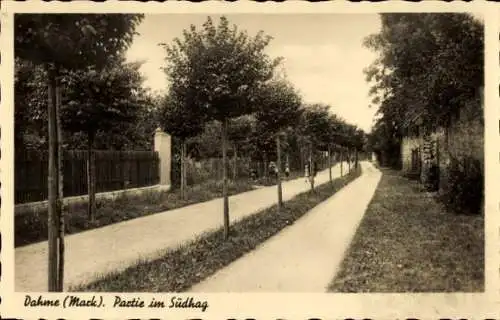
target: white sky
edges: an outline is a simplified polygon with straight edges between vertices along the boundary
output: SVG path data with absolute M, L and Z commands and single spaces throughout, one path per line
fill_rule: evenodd
M 371 100 L 368 96 L 369 85 L 365 81 L 363 69 L 375 59 L 375 53 L 363 47 L 362 42 L 367 35 L 378 32 L 380 28 L 380 21 L 377 14 L 248 14 L 226 15 L 231 24 L 236 24 L 240 30 L 247 30 L 251 36 L 262 30 L 273 38 L 266 52 L 272 57 L 284 56 L 284 65 L 288 78 L 301 93 L 306 103 L 325 103 L 332 106 L 332 112 L 366 131 L 370 130 L 375 110 L 368 107 Z M 162 42 L 169 43 L 176 37 L 181 37 L 183 29 L 188 29 L 191 23 L 200 26 L 206 19 L 208 15 L 194 14 L 161 14 L 156 15 L 147 15 L 137 30 L 140 34 L 135 39 L 127 54 L 129 60 L 146 60 L 141 70 L 146 78 L 145 85 L 154 90 L 164 91 L 168 85 L 165 75 L 160 68 L 165 65 L 165 51 L 158 44 Z M 212 15 L 214 22 L 218 22 L 219 16 Z

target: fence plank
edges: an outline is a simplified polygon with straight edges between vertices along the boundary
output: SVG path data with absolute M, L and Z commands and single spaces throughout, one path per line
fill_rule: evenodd
M 97 192 L 102 192 L 154 185 L 159 182 L 159 160 L 158 153 L 153 151 L 108 151 L 96 150 L 96 176 Z M 24 203 L 47 200 L 47 153 L 24 152 L 16 154 L 15 165 L 15 203 Z M 87 191 L 87 151 L 77 150 L 69 150 L 64 152 L 64 196 L 72 196 L 85 195 Z

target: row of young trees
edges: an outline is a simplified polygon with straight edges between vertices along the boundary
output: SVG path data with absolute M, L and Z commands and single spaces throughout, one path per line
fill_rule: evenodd
M 165 99 L 160 122 L 164 130 L 181 140 L 181 193 L 185 198 L 186 182 L 186 152 L 188 139 L 199 136 L 207 122 L 218 122 L 221 126 L 221 143 L 223 167 L 224 239 L 229 237 L 229 220 L 227 154 L 229 138 L 234 146 L 249 138 L 261 151 L 268 150 L 275 145 L 278 174 L 278 211 L 282 204 L 281 177 L 281 148 L 283 137 L 292 130 L 298 130 L 298 135 L 308 146 L 310 160 L 318 150 L 327 150 L 334 143 L 359 149 L 363 146 L 363 132 L 332 115 L 329 111 L 330 107 L 325 105 L 314 105 L 304 106 L 301 96 L 287 79 L 276 75 L 275 69 L 280 64 L 281 58 L 272 58 L 264 52 L 272 38 L 261 32 L 253 37 L 229 24 L 228 18 L 222 17 L 217 25 L 209 17 L 200 30 L 193 25 L 171 44 L 161 44 L 165 48 L 167 65 L 164 69 L 170 83 L 168 95 Z M 314 175 L 310 174 L 311 188 L 314 189 Z
M 48 150 L 49 160 L 49 240 L 49 291 L 63 291 L 64 259 L 64 220 L 62 172 L 62 151 L 66 149 L 88 149 L 89 220 L 94 219 L 96 210 L 95 199 L 95 166 L 94 149 L 150 149 L 153 132 L 159 126 L 182 142 L 182 158 L 184 163 L 188 141 L 213 142 L 218 135 L 222 157 L 225 165 L 230 141 L 235 155 L 240 152 L 246 156 L 255 152 L 277 160 L 280 178 L 281 152 L 294 142 L 306 146 L 311 159 L 317 151 L 330 151 L 331 147 L 359 150 L 363 147 L 364 135 L 362 131 L 331 114 L 327 105 L 307 105 L 287 78 L 277 76 L 275 70 L 282 59 L 272 59 L 264 52 L 272 38 L 260 33 L 253 37 L 233 26 L 223 17 L 216 26 L 209 17 L 200 31 L 193 26 L 171 44 L 164 44 L 167 65 L 164 69 L 171 85 L 164 97 L 143 89 L 143 79 L 139 71 L 141 62 L 129 63 L 125 61 L 125 53 L 143 16 L 118 14 L 52 14 L 46 15 L 24 14 L 15 16 L 15 106 L 15 132 L 16 154 L 25 149 Z M 227 185 L 228 174 L 224 165 L 224 237 L 229 236 L 229 213 Z M 186 168 L 183 163 L 181 190 L 185 196 Z M 281 207 L 281 180 L 278 178 L 278 203 Z M 314 176 L 311 174 L 311 188 L 314 189 Z

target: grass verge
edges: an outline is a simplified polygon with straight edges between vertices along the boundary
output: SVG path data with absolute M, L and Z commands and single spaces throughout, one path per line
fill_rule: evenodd
M 181 199 L 179 190 L 166 191 L 162 192 L 152 191 L 142 195 L 135 195 L 121 196 L 113 200 L 98 200 L 96 218 L 94 222 L 88 221 L 87 207 L 86 203 L 66 206 L 65 225 L 65 234 L 72 234 L 140 217 L 178 208 L 197 203 L 211 200 L 222 196 L 222 181 L 209 181 L 204 183 L 188 187 L 186 200 Z M 48 211 L 46 209 L 35 213 L 30 213 L 15 215 L 15 247 L 26 245 L 37 242 L 47 240 L 47 231 Z M 229 181 L 228 195 L 233 195 L 254 189 L 252 181 L 244 180 Z
M 420 191 L 417 183 L 401 176 L 398 171 L 382 168 L 383 176 L 348 251 L 338 274 L 329 288 L 331 292 L 475 292 L 484 291 L 484 216 L 456 214 L 445 210 L 432 194 Z
M 229 239 L 224 242 L 222 228 L 201 236 L 193 241 L 174 250 L 168 250 L 163 253 L 161 258 L 151 261 L 142 261 L 135 265 L 128 268 L 122 272 L 106 275 L 92 283 L 69 289 L 73 291 L 128 292 L 180 292 L 185 291 L 191 287 L 255 248 L 260 244 L 297 220 L 314 207 L 331 196 L 337 191 L 360 175 L 362 169 L 358 168 L 342 178 L 337 178 L 331 183 L 326 183 L 316 187 L 314 192 L 305 192 L 284 203 L 279 215 L 276 210 L 276 205 L 246 218 L 232 225 Z
M 66 206 L 65 229 L 65 234 L 73 234 L 136 218 L 182 207 L 222 197 L 222 181 L 211 180 L 199 184 L 187 187 L 187 196 L 185 200 L 181 198 L 179 189 L 175 189 L 171 191 L 152 191 L 142 195 L 133 195 L 121 196 L 113 200 L 98 200 L 96 218 L 94 222 L 88 221 L 87 203 L 74 204 Z M 47 240 L 47 230 L 48 212 L 47 209 L 38 212 L 26 213 L 15 215 L 15 247 L 18 247 Z M 248 179 L 240 179 L 234 181 L 229 179 L 228 192 L 230 196 L 255 189 L 256 183 Z M 276 179 L 263 179 L 264 182 L 258 184 L 264 186 L 271 186 L 276 184 Z M 288 178 L 283 177 L 282 182 L 300 177 L 300 172 L 292 172 Z

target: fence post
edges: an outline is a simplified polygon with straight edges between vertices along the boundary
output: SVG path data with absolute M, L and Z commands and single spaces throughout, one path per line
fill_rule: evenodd
M 159 160 L 159 173 L 160 179 L 159 184 L 164 185 L 171 186 L 171 136 L 159 128 L 155 130 L 154 141 L 154 151 L 158 152 Z

